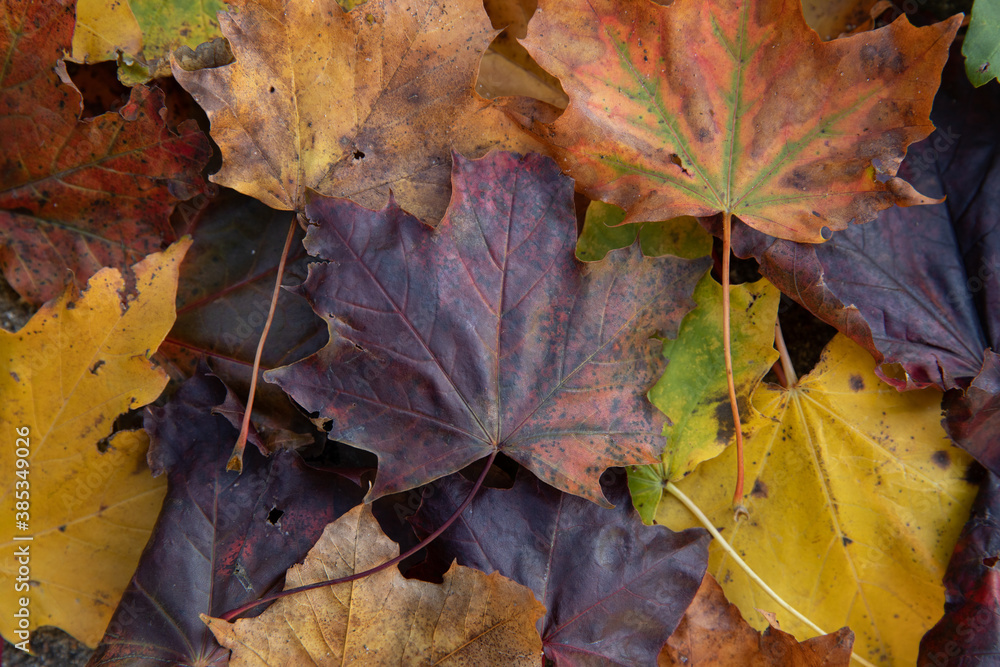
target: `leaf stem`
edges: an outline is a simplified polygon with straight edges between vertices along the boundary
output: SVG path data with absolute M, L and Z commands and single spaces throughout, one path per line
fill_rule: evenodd
M 258 344 L 253 365 L 251 384 L 239 436 L 227 465 L 227 471 L 242 471 L 242 458 L 249 432 L 250 421 L 255 395 L 262 353 L 273 319 L 280 291 L 285 265 L 298 222 L 297 216 L 293 216 L 290 223 L 284 246 L 277 269 L 274 287 L 267 317 Z
M 826 635 L 827 633 L 784 600 L 756 574 L 719 532 L 700 508 L 685 494 L 671 482 L 667 482 L 664 488 L 679 501 L 699 520 L 721 547 L 749 577 L 753 581 L 765 591 L 769 596 L 794 617 L 820 635 Z M 875 667 L 872 663 L 852 652 L 852 658 L 866 667 Z
M 264 597 L 241 606 L 222 615 L 221 619 L 231 622 L 239 615 L 261 604 L 267 603 L 293 594 L 323 587 L 346 583 L 370 576 L 395 565 L 421 550 L 432 542 L 450 527 L 464 512 L 478 493 L 499 451 L 495 449 L 489 456 L 483 469 L 473 487 L 466 498 L 449 519 L 443 523 L 440 527 L 406 552 L 384 563 L 359 573 L 336 579 L 318 582 L 286 590 Z
M 747 513 L 742 503 L 744 479 L 743 435 L 736 394 L 732 361 L 731 340 L 730 285 L 731 229 L 731 213 L 727 211 L 723 213 L 723 237 L 722 280 L 723 302 L 723 335 L 725 366 L 727 378 L 728 391 L 733 419 L 737 450 L 737 479 L 733 502 L 737 509 L 737 515 Z
M 798 378 L 791 361 L 783 336 L 779 317 L 775 323 L 775 341 L 786 380 L 785 387 L 790 388 L 797 384 Z

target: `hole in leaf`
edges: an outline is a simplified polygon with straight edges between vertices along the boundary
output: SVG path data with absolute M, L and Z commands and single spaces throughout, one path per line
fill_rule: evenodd
M 365 158 L 365 153 L 360 150 L 356 149 L 353 154 L 354 161 L 355 160 L 360 160 Z
M 117 111 L 129 100 L 130 90 L 118 81 L 117 74 L 117 64 L 114 60 L 92 65 L 84 65 L 66 62 L 66 72 L 80 91 L 83 98 L 82 119 L 95 117 L 110 111 Z
M 271 525 L 275 525 L 280 519 L 284 513 L 281 509 L 273 508 L 268 515 L 267 520 Z
M 1000 557 L 996 556 L 991 556 L 983 559 L 983 564 L 987 567 L 991 568 L 995 566 L 1000 559 Z
M 824 240 L 828 240 L 831 239 L 833 234 L 831 229 L 825 225 L 821 230 L 821 235 Z
M 270 93 L 274 93 L 275 91 L 275 87 L 273 86 L 271 86 L 269 90 Z

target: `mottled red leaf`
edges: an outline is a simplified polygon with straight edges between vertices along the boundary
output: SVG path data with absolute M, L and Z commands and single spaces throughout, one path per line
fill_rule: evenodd
M 431 229 L 391 203 L 378 212 L 341 200 L 318 197 L 305 209 L 312 223 L 305 241 L 308 252 L 328 262 L 311 265 L 308 279 L 299 290 L 331 327 L 331 343 L 307 360 L 266 374 L 306 409 L 331 421 L 329 437 L 378 454 L 379 470 L 370 498 L 412 488 L 453 472 L 499 449 L 557 488 L 606 504 L 597 481 L 604 469 L 618 464 L 655 462 L 663 446 L 663 419 L 643 396 L 663 369 L 654 335 L 673 336 L 684 314 L 692 307 L 691 294 L 708 261 L 642 257 L 637 245 L 602 262 L 585 265 L 574 259 L 576 228 L 572 181 L 561 175 L 553 162 L 540 156 L 493 153 L 477 161 L 454 157 L 451 204 L 438 229 Z
M 186 203 L 179 206 L 179 212 L 192 215 L 185 228 L 197 239 L 182 265 L 177 302 L 177 321 L 159 350 L 158 359 L 177 380 L 193 374 L 199 358 L 206 357 L 212 369 L 240 398 L 247 398 L 256 347 L 269 310 L 277 267 L 288 228 L 295 215 L 272 210 L 254 199 L 229 190 L 223 190 L 202 208 L 195 209 Z M 279 295 L 272 327 L 261 359 L 261 372 L 302 359 L 322 347 L 327 329 L 325 322 L 316 317 L 306 300 L 284 291 Z M 254 418 L 266 440 L 280 436 L 278 430 L 312 433 L 315 429 L 279 388 L 259 381 L 254 406 Z M 296 285 L 306 278 L 307 255 L 301 244 L 302 232 L 298 232 L 286 265 L 283 282 Z
M 921 640 L 918 664 L 922 667 L 984 667 L 996 664 L 1000 651 L 1000 522 L 1000 478 L 987 472 L 988 479 L 983 480 L 969 520 L 957 544 L 945 575 L 946 597 L 944 616 Z
M 194 121 L 185 121 L 171 132 L 162 116 L 163 96 L 157 89 L 133 88 L 129 102 L 120 110 L 81 121 L 82 99 L 79 90 L 72 84 L 61 61 L 62 51 L 69 48 L 74 24 L 73 1 L 24 0 L 0 5 L 0 58 L 5 64 L 0 77 L 0 135 L 5 143 L 0 168 L 0 264 L 8 281 L 28 300 L 38 303 L 56 296 L 71 274 L 80 285 L 102 266 L 127 266 L 174 239 L 168 218 L 176 203 L 193 195 L 204 186 L 200 174 L 210 155 L 209 143 Z
M 145 416 L 145 427 L 151 434 L 149 460 L 154 472 L 168 474 L 168 493 L 156 525 L 131 582 L 127 588 L 90 665 L 158 664 L 193 665 L 228 665 L 229 650 L 220 647 L 198 615 L 204 613 L 217 616 L 282 586 L 286 569 L 303 558 L 328 524 L 361 501 L 361 489 L 344 477 L 307 468 L 295 452 L 281 451 L 266 459 L 251 447 L 244 454 L 242 475 L 225 469 L 237 431 L 224 417 L 211 412 L 226 399 L 226 388 L 220 380 L 204 375 L 204 367 L 199 374 L 187 381 L 164 408 L 152 408 Z
M 559 665 L 655 665 L 662 646 L 674 631 L 698 589 L 707 565 L 708 532 L 698 528 L 675 533 L 661 526 L 645 527 L 632 505 L 624 470 L 609 470 L 602 479 L 605 494 L 617 507 L 607 511 L 579 498 L 557 491 L 521 470 L 510 490 L 483 489 L 460 519 L 428 547 L 431 560 L 452 561 L 488 572 L 496 571 L 532 589 L 548 611 L 541 624 L 544 654 Z M 440 526 L 467 497 L 473 484 L 455 474 L 430 486 L 417 513 L 411 519 L 419 532 L 428 533 Z

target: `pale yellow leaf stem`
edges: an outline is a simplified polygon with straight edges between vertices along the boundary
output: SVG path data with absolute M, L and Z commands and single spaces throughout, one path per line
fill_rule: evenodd
M 676 498 L 699 520 L 721 547 L 747 575 L 754 582 L 763 589 L 765 593 L 793 616 L 820 635 L 826 635 L 827 633 L 784 600 L 754 572 L 714 526 L 710 520 L 694 502 L 671 482 L 666 482 L 664 489 Z M 866 667 L 875 667 L 872 663 L 852 652 L 852 659 Z

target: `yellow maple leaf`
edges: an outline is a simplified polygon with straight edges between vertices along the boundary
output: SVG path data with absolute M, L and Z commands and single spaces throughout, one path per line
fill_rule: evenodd
M 210 180 L 254 197 L 276 210 L 302 210 L 308 188 L 328 196 L 345 197 L 374 210 L 386 205 L 390 190 L 401 207 L 427 222 L 439 221 L 450 199 L 451 151 L 475 158 L 497 147 L 526 152 L 539 146 L 505 114 L 474 92 L 481 55 L 495 34 L 480 0 L 417 0 L 407 3 L 371 0 L 347 13 L 333 0 L 245 0 L 219 16 L 222 31 L 232 46 L 235 62 L 226 66 L 187 72 L 175 61 L 174 76 L 205 110 L 222 154 L 222 167 Z
M 734 522 L 731 504 L 734 448 L 707 462 L 675 486 L 690 497 L 752 569 L 788 603 L 826 631 L 848 625 L 856 634 L 854 652 L 878 664 L 915 664 L 920 638 L 940 617 L 944 602 L 942 577 L 974 497 L 975 487 L 963 479 L 971 457 L 950 444 L 940 422 L 941 392 L 935 389 L 900 393 L 874 376 L 874 359 L 852 341 L 839 334 L 829 344 L 816 368 L 791 389 L 763 385 L 752 397 L 755 411 L 745 427 L 750 434 L 746 442 L 749 520 Z M 751 623 L 766 628 L 755 608 L 778 612 L 782 628 L 801 639 L 817 634 L 788 614 L 738 567 L 716 542 L 712 543 L 708 570 Z M 676 498 L 665 495 L 655 519 L 675 531 L 700 524 Z
M 201 615 L 221 644 L 234 650 L 230 665 L 383 665 L 487 665 L 534 666 L 540 664 L 543 648 L 536 624 L 546 610 L 529 589 L 494 572 L 489 574 L 454 563 L 441 584 L 403 578 L 395 566 L 355 581 L 298 593 L 280 599 L 258 617 L 229 622 Z M 286 589 L 346 576 L 369 569 L 398 555 L 399 547 L 385 536 L 367 505 L 361 505 L 329 524 L 302 564 L 291 566 L 286 576 Z
M 41 625 L 56 625 L 91 647 L 97 644 L 135 567 L 156 518 L 166 488 L 164 479 L 154 480 L 144 460 L 148 441 L 144 431 L 123 431 L 108 440 L 118 415 L 156 400 L 169 378 L 148 360 L 174 323 L 178 268 L 191 242 L 185 239 L 161 253 L 152 254 L 134 266 L 135 293 L 125 293 L 125 280 L 118 270 L 107 267 L 93 276 L 79 296 L 71 286 L 61 297 L 45 304 L 18 333 L 0 331 L 0 396 L 0 431 L 4 438 L 0 452 L 0 598 L 6 611 L 0 621 L 0 634 L 13 643 L 24 641 L 26 633 Z

